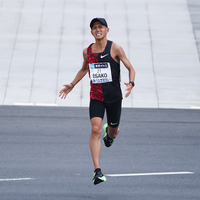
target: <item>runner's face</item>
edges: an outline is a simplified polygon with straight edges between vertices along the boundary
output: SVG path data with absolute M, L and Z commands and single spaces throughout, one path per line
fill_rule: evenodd
M 102 25 L 101 23 L 97 21 L 97 22 L 94 23 L 92 28 L 91 32 L 95 39 L 101 39 L 105 37 L 109 30 L 106 26 Z

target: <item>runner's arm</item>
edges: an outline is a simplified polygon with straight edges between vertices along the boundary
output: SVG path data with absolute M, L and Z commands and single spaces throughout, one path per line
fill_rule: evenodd
M 130 82 L 134 82 L 135 78 L 135 71 L 130 62 L 126 56 L 125 52 L 124 52 L 123 48 L 115 44 L 115 46 L 116 54 L 120 61 L 121 60 L 123 62 L 124 66 L 128 69 L 129 73 L 129 82 L 128 81 L 128 83 L 124 83 L 126 86 L 127 87 L 126 90 L 127 93 L 126 93 L 125 97 L 128 97 L 130 94 L 133 87 L 133 86 Z
M 84 58 L 83 62 L 82 67 L 77 74 L 74 79 L 71 83 L 72 83 L 73 87 L 85 76 L 88 70 L 87 55 L 87 49 L 84 49 L 83 52 L 83 58 Z
M 65 87 L 60 91 L 59 96 L 62 100 L 63 98 L 65 99 L 68 94 L 73 88 L 86 74 L 88 70 L 87 55 L 87 49 L 84 49 L 83 52 L 83 58 L 84 58 L 83 62 L 82 67 L 76 75 L 74 79 L 70 84 L 66 84 L 64 85 Z

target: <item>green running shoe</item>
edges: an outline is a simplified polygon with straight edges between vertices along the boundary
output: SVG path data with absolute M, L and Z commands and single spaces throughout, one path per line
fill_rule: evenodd
M 106 177 L 102 174 L 101 169 L 96 169 L 94 172 L 94 176 L 92 182 L 93 180 L 94 185 L 96 185 L 102 182 L 105 182 L 106 181 Z
M 108 135 L 107 130 L 108 124 L 106 124 L 108 123 L 104 124 L 103 129 L 104 129 L 105 135 L 103 136 L 103 140 L 106 147 L 109 147 L 113 144 L 114 140 L 115 139 L 111 139 Z

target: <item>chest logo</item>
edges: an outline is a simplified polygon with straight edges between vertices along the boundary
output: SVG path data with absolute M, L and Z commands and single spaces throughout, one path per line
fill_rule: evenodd
M 101 55 L 100 58 L 103 58 L 109 55 L 110 54 L 104 54 L 106 55 Z

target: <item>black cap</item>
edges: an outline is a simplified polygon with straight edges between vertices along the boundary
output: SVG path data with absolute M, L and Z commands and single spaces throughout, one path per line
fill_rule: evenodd
M 103 18 L 96 18 L 92 19 L 92 21 L 90 22 L 90 26 L 92 30 L 93 24 L 97 21 L 98 21 L 105 26 L 108 27 L 106 20 Z

